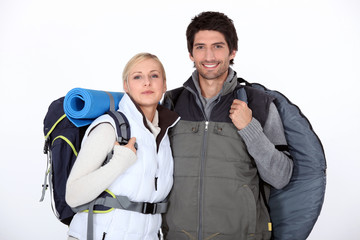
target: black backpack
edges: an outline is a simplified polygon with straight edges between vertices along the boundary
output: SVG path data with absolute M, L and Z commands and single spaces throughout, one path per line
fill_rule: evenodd
M 46 189 L 50 186 L 51 202 L 52 210 L 57 218 L 64 224 L 69 225 L 75 213 L 66 203 L 65 198 L 66 182 L 81 146 L 82 139 L 88 126 L 77 127 L 67 118 L 63 107 L 64 97 L 61 97 L 50 104 L 48 111 L 44 119 L 44 128 L 45 142 L 43 151 L 47 156 L 47 166 L 45 174 L 44 183 L 42 187 L 42 195 L 40 201 L 43 201 Z M 130 125 L 124 114 L 113 109 L 107 112 L 114 120 L 116 125 L 120 145 L 126 145 L 130 137 Z

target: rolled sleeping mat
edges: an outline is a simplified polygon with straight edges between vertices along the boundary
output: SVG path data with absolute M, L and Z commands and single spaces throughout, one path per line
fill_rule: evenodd
M 123 92 L 111 92 L 98 90 L 94 90 L 81 88 L 74 88 L 67 93 L 64 100 L 64 111 L 69 119 L 76 127 L 80 127 L 88 125 L 95 119 L 100 116 L 107 112 L 113 106 L 115 111 L 118 109 L 118 105 L 121 99 L 124 94 Z M 111 101 L 111 96 L 114 100 L 114 102 Z M 114 106 L 111 105 L 114 104 Z

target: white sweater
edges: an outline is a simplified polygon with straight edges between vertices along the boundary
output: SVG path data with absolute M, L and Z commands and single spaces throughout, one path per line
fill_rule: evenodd
M 123 146 L 114 145 L 116 138 L 114 128 L 109 124 L 100 122 L 112 122 L 111 118 L 101 117 L 92 124 L 87 132 L 92 132 L 84 141 L 81 150 L 69 177 L 67 185 L 66 199 L 69 205 L 74 207 L 88 202 L 94 199 L 107 188 L 117 195 L 123 195 L 129 197 L 131 201 L 144 202 L 160 202 L 168 195 L 173 183 L 173 160 L 168 137 L 166 133 L 160 143 L 158 151 L 155 139 L 159 131 L 158 127 L 148 123 L 153 132 L 152 134 L 143 124 L 143 117 L 129 97 L 125 94 L 119 105 L 119 110 L 126 115 L 130 123 L 131 135 L 137 138 L 138 148 L 136 155 L 129 149 Z M 120 209 L 116 209 L 108 213 L 94 215 L 94 239 L 101 239 L 105 233 L 107 239 L 157 239 L 157 234 L 161 224 L 161 214 L 144 214 Z M 81 239 L 86 239 L 87 219 L 87 213 L 82 212 L 75 215 L 69 229 L 69 235 Z M 114 147 L 114 156 L 107 165 L 100 167 L 107 154 Z M 157 115 L 152 123 L 157 126 Z M 155 178 L 157 178 L 157 191 L 155 187 Z

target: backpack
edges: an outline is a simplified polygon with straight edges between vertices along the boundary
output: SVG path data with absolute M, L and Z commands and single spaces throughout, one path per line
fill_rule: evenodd
M 69 225 L 75 213 L 65 201 L 66 182 L 81 146 L 81 143 L 85 133 L 87 126 L 76 127 L 68 118 L 64 111 L 64 101 L 65 97 L 61 97 L 50 104 L 48 111 L 44 119 L 44 128 L 45 142 L 43 151 L 47 156 L 47 166 L 45 174 L 44 183 L 42 186 L 42 195 L 40 201 L 44 200 L 46 188 L 50 187 L 51 201 L 52 210 L 57 218 L 64 224 Z M 118 140 L 121 146 L 127 144 L 130 137 L 130 125 L 123 113 L 116 111 L 111 105 L 111 109 L 107 112 L 115 121 L 117 134 L 119 138 Z M 107 161 L 110 157 L 112 156 L 108 156 Z
M 258 83 L 250 83 L 239 77 L 238 82 L 241 84 L 245 84 L 245 88 L 240 88 L 237 93 L 239 99 L 247 102 L 246 89 L 248 87 L 257 89 L 269 95 L 275 99 L 274 102 L 281 117 L 288 146 L 288 150 L 293 160 L 294 166 L 293 173 L 289 184 L 285 188 L 278 190 L 271 187 L 269 202 L 269 211 L 273 227 L 273 239 L 281 239 L 303 240 L 307 238 L 316 222 L 321 210 L 324 199 L 326 184 L 326 162 L 324 150 L 320 140 L 314 131 L 309 121 L 304 115 L 301 110 L 282 94 L 277 91 L 270 90 Z

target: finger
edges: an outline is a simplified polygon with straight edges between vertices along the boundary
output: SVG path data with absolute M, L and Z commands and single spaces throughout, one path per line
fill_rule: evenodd
M 134 145 L 136 141 L 136 137 L 131 137 L 128 142 L 128 144 Z
M 240 104 L 244 103 L 244 102 L 238 99 L 234 99 L 233 102 L 233 104 Z
M 236 111 L 234 110 L 238 110 L 244 107 L 243 105 L 239 104 L 232 104 L 230 108 L 230 109 Z
M 234 99 L 233 104 L 232 102 L 231 108 L 235 108 L 242 107 L 246 106 L 246 103 L 237 99 Z
M 248 106 L 247 103 L 238 99 L 234 99 L 233 101 L 233 105 L 240 106 L 244 106 L 242 107 Z

